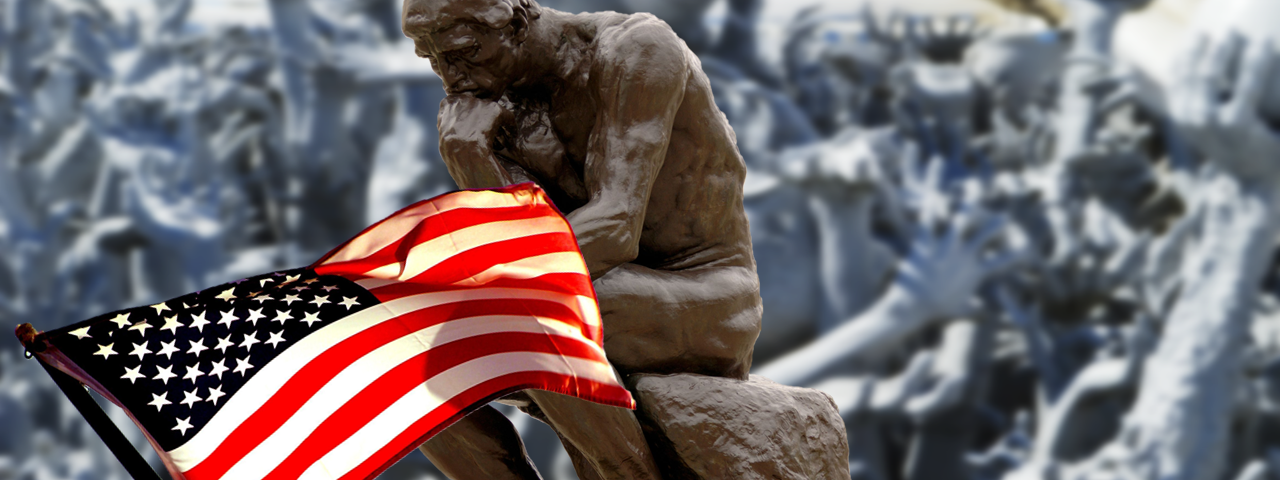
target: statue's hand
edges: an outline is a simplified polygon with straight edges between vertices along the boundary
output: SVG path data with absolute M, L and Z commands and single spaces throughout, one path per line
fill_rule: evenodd
M 483 151 L 490 152 L 496 149 L 495 144 L 498 140 L 499 131 L 505 126 L 514 123 L 514 114 L 497 100 L 484 99 L 464 94 L 447 96 L 441 103 L 438 124 L 442 153 Z
M 1265 90 L 1276 55 L 1271 45 L 1257 42 L 1249 43 L 1237 34 L 1213 43 L 1202 37 L 1180 62 L 1171 91 L 1171 116 L 1182 132 L 1201 153 L 1241 180 L 1269 185 L 1276 180 L 1280 165 L 1280 134 L 1269 126 L 1259 114 L 1257 107 Z M 1233 64 L 1239 64 L 1237 69 L 1228 68 Z

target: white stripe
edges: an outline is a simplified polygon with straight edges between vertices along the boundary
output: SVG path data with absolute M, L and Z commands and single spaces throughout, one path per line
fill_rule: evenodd
M 517 372 L 551 372 L 578 377 L 601 383 L 617 383 L 612 370 L 607 364 L 576 358 L 570 358 L 548 353 L 536 354 L 513 352 L 497 354 L 479 358 L 457 366 L 415 387 L 304 472 L 299 478 L 309 480 L 336 479 L 346 474 L 393 440 L 416 421 L 441 405 L 449 399 L 489 379 Z
M 410 279 L 457 254 L 481 246 L 503 241 L 539 234 L 548 233 L 569 232 L 567 223 L 559 217 L 536 217 L 527 219 L 496 221 L 463 228 L 416 245 L 410 250 L 405 263 L 395 262 L 376 268 L 364 273 L 367 277 Z
M 320 264 L 323 265 L 365 258 L 390 245 L 401 238 L 428 217 L 452 210 L 463 208 L 497 208 L 526 205 L 517 197 L 509 193 L 486 191 L 461 191 L 439 197 L 383 220 L 362 234 L 354 238 L 331 257 Z
M 380 287 L 401 282 L 397 279 L 379 278 L 363 278 L 355 281 L 356 284 L 367 290 L 371 290 Z
M 459 286 L 480 286 L 492 281 L 503 278 L 520 279 L 528 279 L 551 273 L 573 273 L 585 275 L 589 275 L 581 255 L 575 251 L 551 253 L 523 258 L 519 260 L 507 263 L 495 265 L 477 274 L 454 283 Z
M 283 352 L 265 366 L 225 404 L 203 429 L 184 444 L 167 453 L 182 471 L 189 470 L 206 458 L 237 428 L 255 411 L 259 408 L 296 373 L 322 353 L 347 338 L 360 332 L 414 311 L 460 301 L 495 299 L 532 299 L 552 301 L 567 305 L 582 319 L 585 312 L 594 311 L 595 300 L 588 297 L 539 290 L 502 288 L 479 288 L 475 289 L 427 293 L 395 299 L 361 311 L 333 323 L 307 336 Z
M 347 367 L 324 386 L 278 429 L 225 473 L 224 478 L 256 480 L 266 476 L 290 454 L 327 419 L 364 389 L 397 366 L 432 348 L 462 339 L 492 333 L 515 332 L 542 333 L 566 337 L 587 345 L 595 345 L 570 326 L 553 319 L 537 318 L 534 322 L 529 316 L 486 316 L 470 318 L 464 323 L 451 322 L 426 328 L 397 339 L 369 353 Z M 603 351 L 595 346 L 599 354 L 603 356 Z

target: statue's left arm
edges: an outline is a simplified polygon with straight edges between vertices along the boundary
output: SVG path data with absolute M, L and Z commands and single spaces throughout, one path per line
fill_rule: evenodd
M 590 198 L 586 204 L 568 215 L 592 278 L 598 278 L 614 267 L 637 258 L 646 209 L 657 175 L 664 162 L 676 115 L 682 101 L 688 77 L 689 63 L 674 32 L 660 22 L 650 17 L 639 21 L 639 25 L 615 27 L 621 31 L 602 34 L 598 59 L 602 65 L 595 68 L 593 84 L 600 89 L 600 103 L 585 162 L 584 182 Z

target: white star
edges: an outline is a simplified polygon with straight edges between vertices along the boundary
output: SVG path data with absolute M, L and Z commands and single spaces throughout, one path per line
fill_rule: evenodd
M 234 310 L 229 310 L 231 311 L 220 312 L 221 318 L 217 323 L 220 324 L 226 324 L 229 329 L 233 321 L 241 320 L 234 315 Z
M 203 339 L 199 339 L 198 341 L 195 340 L 189 341 L 189 349 L 185 352 L 196 356 L 200 355 L 202 352 L 208 349 L 203 343 Z
M 205 400 L 214 404 L 215 406 L 219 398 L 226 395 L 220 390 L 220 387 L 210 387 L 208 393 L 208 394 Z
M 75 336 L 79 339 L 83 339 L 90 336 L 88 332 L 89 332 L 90 327 L 85 327 L 70 331 L 69 334 Z
M 309 290 L 309 287 L 308 287 L 304 285 L 298 285 L 292 288 L 295 291 L 301 292 L 302 291 Z
M 163 406 L 172 404 L 167 399 L 167 392 L 162 392 L 160 395 L 152 394 L 153 400 L 146 405 L 156 406 L 157 411 L 160 411 Z
M 292 305 L 290 304 L 294 301 L 300 301 L 300 298 L 295 294 L 289 294 L 281 301 L 283 301 L 288 305 Z
M 140 374 L 141 364 L 137 368 L 131 368 L 126 367 L 126 373 L 120 378 L 122 379 L 129 380 L 131 384 L 134 384 L 138 378 L 145 378 L 145 375 Z
M 155 354 L 159 355 L 165 355 L 167 359 L 171 359 L 172 353 L 181 351 L 175 346 L 176 339 L 168 342 L 161 342 L 162 346 L 161 350 Z
M 270 278 L 268 278 L 260 280 L 260 287 L 265 287 L 266 283 L 270 282 L 274 282 L 274 280 Z
M 300 279 L 302 275 L 287 275 L 286 280 L 281 284 L 288 284 L 296 281 Z
M 178 319 L 177 315 L 171 317 L 165 318 L 165 322 L 161 329 L 162 330 L 170 330 L 175 335 L 178 328 L 184 326 Z
M 224 300 L 229 301 L 235 298 L 234 291 L 234 287 L 229 288 L 218 295 L 215 298 Z
M 270 300 L 274 300 L 273 298 L 268 295 L 262 295 L 264 296 L 259 296 L 254 298 L 253 300 L 259 302 L 260 306 L 263 302 Z
M 220 382 L 222 373 L 229 369 L 225 366 L 225 358 L 215 362 L 211 362 L 212 370 L 206 375 L 212 376 L 216 376 Z
M 110 321 L 117 324 L 117 328 L 125 328 L 129 323 L 128 318 L 131 314 L 127 312 L 126 313 L 118 314 Z
M 274 348 L 276 348 L 278 343 L 285 341 L 283 337 L 283 331 L 279 332 L 269 333 L 269 340 L 264 343 L 271 345 Z
M 149 306 L 152 308 L 156 309 L 156 314 L 158 315 L 165 311 L 171 311 L 165 302 L 162 302 L 157 304 Z
M 190 391 L 184 391 L 184 399 L 179 403 L 190 407 L 194 406 L 194 402 L 195 403 L 203 400 L 197 395 L 198 387 Z
M 156 375 L 151 379 L 155 380 L 159 380 L 163 383 L 167 385 L 167 380 L 178 376 L 172 373 L 172 366 L 168 367 L 158 367 L 158 371 Z
M 236 373 L 240 373 L 243 377 L 248 370 L 254 367 L 249 363 L 247 358 L 243 359 L 235 358 L 237 365 L 232 371 Z
M 326 293 L 330 292 L 339 288 L 340 287 L 329 285 L 331 286 L 326 286 L 320 287 L 325 290 Z
M 194 384 L 197 378 L 205 374 L 206 373 L 199 370 L 199 362 L 198 362 L 186 368 L 183 378 L 185 380 L 191 380 Z
M 189 310 L 193 308 L 193 306 L 189 305 L 184 302 L 182 302 L 183 308 L 185 310 Z
M 255 327 L 256 325 L 256 321 L 262 318 L 266 318 L 266 316 L 260 312 L 264 309 L 260 308 L 256 310 L 249 310 L 250 317 L 245 321 L 252 322 Z
M 170 430 L 177 430 L 181 432 L 181 435 L 185 436 L 186 431 L 192 428 L 194 428 L 190 422 L 189 423 L 189 418 L 177 418 L 177 425 Z
M 279 310 L 276 315 L 272 320 L 277 321 L 283 324 L 288 320 L 294 319 L 289 311 L 285 310 Z
M 111 343 L 106 345 L 99 345 L 99 350 L 92 355 L 102 355 L 104 359 L 108 358 L 112 355 L 116 354 L 112 348 L 115 343 Z
M 149 342 L 145 342 L 138 344 L 133 344 L 134 348 L 129 354 L 138 356 L 139 360 L 142 360 L 146 354 L 154 353 L 147 348 Z
M 314 323 L 322 321 L 318 316 L 318 312 L 314 313 L 308 313 L 304 312 L 304 316 L 305 318 L 301 320 L 306 323 L 309 328 Z
M 305 284 L 312 284 L 319 281 L 319 278 L 311 278 L 302 282 Z
M 188 326 L 192 328 L 196 328 L 198 332 L 202 333 L 202 327 L 210 323 L 210 322 L 205 319 L 205 312 L 202 312 L 198 314 L 191 314 L 192 323 Z
M 225 350 L 229 347 L 234 346 L 233 342 L 229 341 L 230 335 L 229 333 L 228 336 L 219 339 L 218 344 L 214 348 L 225 354 Z
M 239 346 L 245 348 L 248 352 L 254 344 L 261 343 L 261 341 L 256 338 L 256 332 L 250 332 L 249 334 L 245 334 L 241 343 Z
M 145 320 L 139 320 L 139 321 L 130 326 L 128 330 L 140 331 L 138 332 L 145 337 L 145 329 L 153 327 Z
M 344 306 L 349 310 L 352 306 L 361 305 L 357 302 L 355 297 L 343 297 L 343 301 L 338 303 Z

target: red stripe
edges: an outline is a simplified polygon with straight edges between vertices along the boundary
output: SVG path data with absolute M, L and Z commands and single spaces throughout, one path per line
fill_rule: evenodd
M 459 394 L 443 405 L 425 414 L 385 446 L 340 479 L 349 480 L 374 478 L 439 432 L 447 428 L 467 414 L 495 399 L 514 391 L 534 388 L 572 395 L 571 391 L 581 391 L 583 384 L 590 384 L 590 395 L 578 395 L 585 400 L 625 408 L 634 408 L 629 392 L 620 386 L 595 382 L 550 372 L 517 372 L 488 380 Z M 564 388 L 576 384 L 576 388 Z
M 479 300 L 450 303 L 412 312 L 355 334 L 322 353 L 297 372 L 266 402 L 239 426 L 205 459 L 186 473 L 187 478 L 195 480 L 219 478 L 239 460 L 275 431 L 324 385 L 348 365 L 371 351 L 408 333 L 458 318 L 482 315 L 534 315 L 558 319 L 572 319 L 565 322 L 574 325 L 581 325 L 575 314 L 566 306 L 550 301 L 521 299 L 517 300 Z
M 583 274 L 573 273 L 550 273 L 527 279 L 500 278 L 484 284 L 484 288 L 495 288 L 499 287 L 510 288 L 532 289 L 571 295 L 580 295 L 594 298 L 589 277 Z M 462 287 L 454 285 L 434 286 L 425 289 L 422 284 L 396 282 L 369 290 L 382 302 L 386 302 L 403 297 L 427 292 L 462 291 L 470 290 L 477 287 Z
M 488 190 L 493 192 L 510 194 L 512 203 L 536 206 L 547 206 L 558 216 L 563 217 L 562 213 L 553 205 L 542 189 L 532 182 L 524 182 L 524 183 Z M 390 216 L 367 227 L 351 239 L 336 247 L 328 252 L 310 266 L 313 269 L 318 267 L 344 249 L 357 239 L 368 234 L 392 219 L 415 212 L 425 205 L 433 203 L 444 197 L 458 194 L 458 192 L 451 192 L 425 200 L 420 201 L 399 210 Z M 526 191 L 530 193 L 536 198 L 531 203 L 519 196 Z M 428 214 L 424 218 L 436 216 L 441 214 Z M 478 191 L 481 189 L 469 189 L 469 191 Z
M 578 255 L 578 246 L 572 234 L 565 232 L 553 232 L 500 241 L 456 253 L 438 264 L 405 281 L 409 283 L 440 285 L 449 285 L 477 274 L 495 265 L 514 262 L 525 258 L 553 253 L 571 252 Z M 587 271 L 583 265 L 582 272 Z
M 607 363 L 599 351 L 569 338 L 535 333 L 505 332 L 478 336 L 460 340 L 433 348 L 414 357 L 395 367 L 357 394 L 318 426 L 291 454 L 266 476 L 266 480 L 298 478 L 306 469 L 363 427 L 405 394 L 422 383 L 443 372 L 471 360 L 498 353 L 521 352 L 550 353 Z M 474 372 L 475 376 L 482 376 L 485 372 Z
M 391 244 L 364 258 L 345 261 L 320 266 L 315 269 L 322 274 L 332 271 L 365 272 L 392 263 L 403 262 L 407 257 L 411 248 L 420 244 L 462 229 L 490 222 L 537 219 L 556 215 L 548 206 L 531 205 L 493 208 L 468 208 L 452 210 L 426 217 L 402 237 Z

